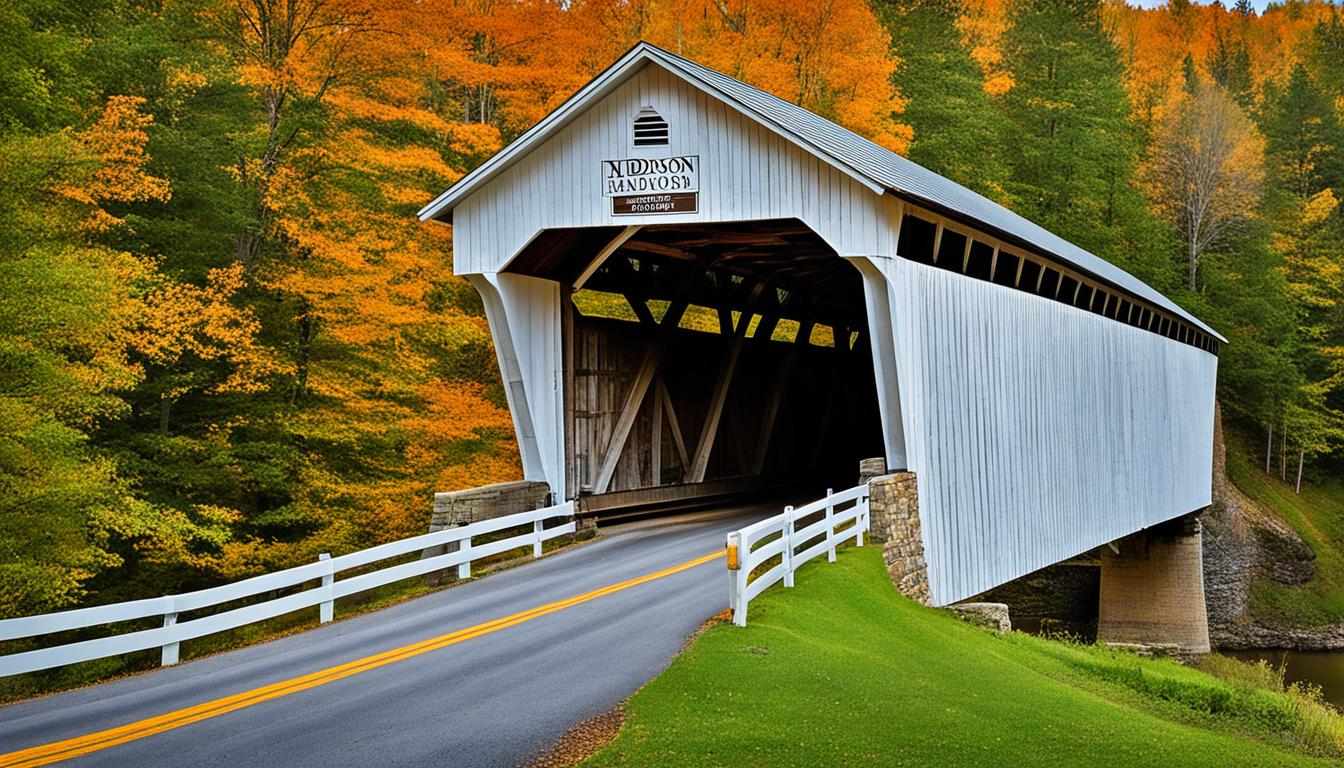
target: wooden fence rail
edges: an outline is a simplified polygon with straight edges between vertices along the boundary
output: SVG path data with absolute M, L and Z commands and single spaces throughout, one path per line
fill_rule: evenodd
M 530 545 L 536 558 L 541 556 L 543 541 L 576 531 L 572 501 L 567 503 L 433 532 L 334 557 L 322 554 L 316 562 L 212 588 L 180 594 L 0 621 L 0 642 L 157 616 L 164 617 L 160 627 L 0 656 L 0 676 L 14 675 L 158 647 L 162 649 L 162 665 L 177 664 L 180 642 L 250 624 L 316 605 L 321 624 L 334 620 L 334 600 L 391 583 L 457 566 L 459 578 L 469 577 L 471 562 Z M 177 620 L 181 614 L 308 583 L 319 582 L 316 587 L 186 621 Z M 457 543 L 459 550 L 391 566 L 338 580 L 336 574 L 391 558 Z M 530 530 L 474 546 L 473 538 L 530 525 Z M 569 522 L 547 528 L 543 525 L 547 519 L 569 517 Z
M 748 603 L 766 589 L 782 580 L 786 587 L 793 587 L 796 568 L 825 551 L 830 562 L 835 562 L 837 546 L 852 538 L 859 547 L 870 524 L 868 488 L 865 484 L 834 494 L 829 488 L 825 497 L 798 508 L 786 507 L 783 513 L 728 534 L 729 602 L 735 624 L 745 627 Z M 754 572 L 777 557 L 778 561 L 760 573 Z M 796 524 L 815 516 L 819 518 L 797 529 Z

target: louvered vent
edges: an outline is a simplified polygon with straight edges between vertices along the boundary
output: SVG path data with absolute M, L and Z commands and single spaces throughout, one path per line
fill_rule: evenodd
M 668 145 L 669 141 L 669 127 L 667 122 L 651 108 L 645 107 L 636 116 L 633 123 L 633 143 L 635 147 Z

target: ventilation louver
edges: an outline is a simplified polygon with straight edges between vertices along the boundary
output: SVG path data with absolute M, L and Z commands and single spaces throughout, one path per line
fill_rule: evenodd
M 635 147 L 668 145 L 669 141 L 669 127 L 667 122 L 651 108 L 646 107 L 639 112 L 633 123 L 633 143 Z

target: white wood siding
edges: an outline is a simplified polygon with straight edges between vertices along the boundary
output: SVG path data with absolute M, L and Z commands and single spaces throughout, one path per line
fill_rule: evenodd
M 1210 503 L 1213 417 L 1217 357 L 1195 348 L 1053 301 L 901 258 L 877 261 L 894 288 L 894 332 L 910 467 L 918 476 L 923 534 L 933 598 L 938 605 L 954 602 L 1156 523 L 1197 510 Z
M 562 353 L 558 284 L 549 280 L 509 274 L 474 275 L 472 282 L 481 293 L 519 445 L 525 479 L 548 482 L 556 500 L 566 498 L 563 438 Z
M 663 69 L 650 64 L 552 138 L 460 203 L 454 211 L 454 269 L 457 274 L 498 272 L 537 233 L 544 228 L 796 218 L 805 221 L 843 255 L 888 255 L 894 253 L 893 231 L 900 204 L 893 198 L 879 193 Z M 612 216 L 610 199 L 601 196 L 601 160 L 608 159 L 698 154 L 700 161 L 699 213 L 643 216 Z M 634 149 L 631 145 L 631 122 L 642 106 L 651 106 L 670 123 L 670 146 Z

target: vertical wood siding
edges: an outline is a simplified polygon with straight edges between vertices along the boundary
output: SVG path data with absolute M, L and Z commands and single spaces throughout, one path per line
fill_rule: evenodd
M 899 205 L 893 197 L 876 194 L 863 184 L 658 66 L 649 65 L 548 141 L 460 203 L 454 211 L 454 267 L 457 274 L 497 272 L 537 233 L 544 228 L 729 221 L 799 217 L 844 255 L 894 254 L 892 234 Z M 613 217 L 610 200 L 601 195 L 601 160 L 656 156 L 699 155 L 699 213 Z M 669 146 L 633 148 L 630 123 L 643 106 L 651 106 L 670 123 Z
M 519 444 L 525 479 L 548 482 L 556 499 L 566 499 L 563 438 L 562 351 L 559 287 L 554 281 L 511 274 L 474 275 L 473 283 L 481 293 Z
M 957 601 L 1153 524 L 1197 510 L 1210 504 L 1213 414 L 1217 358 L 1204 351 L 1053 301 L 903 259 L 879 260 L 894 289 L 894 332 L 910 466 L 919 476 L 923 533 L 933 598 L 938 605 Z

